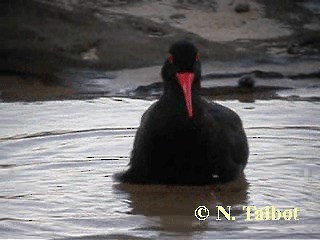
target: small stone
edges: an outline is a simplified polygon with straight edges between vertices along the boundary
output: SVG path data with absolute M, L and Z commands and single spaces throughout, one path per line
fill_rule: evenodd
M 300 47 L 298 43 L 293 43 L 289 45 L 287 49 L 288 54 L 299 54 L 300 52 Z
M 251 11 L 250 10 L 250 5 L 247 3 L 238 3 L 237 5 L 236 3 L 235 9 L 234 7 L 235 12 L 239 13 L 243 13 Z
M 252 75 L 245 75 L 241 77 L 238 82 L 238 86 L 240 87 L 249 88 L 253 88 L 255 84 L 255 80 Z
M 86 51 L 81 53 L 81 57 L 83 60 L 90 61 L 98 61 L 99 59 L 98 55 L 97 54 L 97 50 L 96 48 L 92 48 Z

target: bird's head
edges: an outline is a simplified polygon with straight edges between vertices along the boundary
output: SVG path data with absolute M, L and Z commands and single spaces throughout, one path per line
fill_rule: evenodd
M 169 55 L 164 64 L 162 68 L 162 77 L 164 81 L 165 91 L 179 91 L 174 94 L 183 94 L 187 109 L 189 118 L 193 118 L 193 108 L 192 101 L 194 94 L 198 94 L 200 88 L 201 68 L 200 60 L 198 51 L 196 47 L 189 41 L 183 40 L 175 43 L 170 47 L 169 51 Z

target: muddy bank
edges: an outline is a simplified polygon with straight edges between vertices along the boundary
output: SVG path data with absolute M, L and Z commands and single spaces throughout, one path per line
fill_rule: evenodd
M 50 1 L 44 0 L 16 1 L 1 1 L 0 27 L 2 44 L 0 51 L 0 90 L 2 99 L 30 100 L 72 97 L 76 94 L 90 93 L 93 88 L 98 95 L 115 94 L 122 91 L 126 84 L 122 84 L 126 79 L 121 78 L 121 69 L 130 69 L 161 65 L 167 54 L 168 45 L 179 39 L 186 38 L 195 42 L 200 51 L 202 60 L 206 65 L 205 74 L 214 72 L 217 61 L 227 71 L 231 70 L 227 66 L 234 66 L 233 71 L 241 78 L 241 67 L 245 65 L 260 70 L 262 65 L 269 65 L 270 69 L 277 64 L 283 65 L 283 69 L 293 63 L 301 63 L 300 74 L 310 74 L 309 70 L 304 71 L 304 66 L 315 65 L 320 61 L 320 20 L 319 13 L 314 6 L 320 5 L 312 1 L 294 1 L 282 0 L 272 4 L 265 0 L 231 1 L 214 0 L 208 1 L 141 1 L 101 1 L 97 0 L 83 1 L 60 0 Z M 148 84 L 159 81 L 157 72 L 150 72 L 150 76 L 144 72 L 132 78 L 148 77 Z M 25 94 L 24 87 L 39 94 Z M 90 71 L 90 77 L 82 73 Z M 110 81 L 110 71 L 112 76 Z
M 1 70 L 29 71 L 33 73 L 61 69 L 71 67 L 84 67 L 111 70 L 125 68 L 133 68 L 160 64 L 165 56 L 169 45 L 177 39 L 186 38 L 194 41 L 203 50 L 203 58 L 218 56 L 218 49 L 225 54 L 232 53 L 232 50 L 222 44 L 211 42 L 191 33 L 171 27 L 169 24 L 161 24 L 128 14 L 114 13 L 108 9 L 95 9 L 81 5 L 71 10 L 63 8 L 58 5 L 44 3 L 36 1 L 17 1 L 3 1 L 4 13 L 1 17 L 1 32 L 3 33 L 4 43 L 1 47 Z

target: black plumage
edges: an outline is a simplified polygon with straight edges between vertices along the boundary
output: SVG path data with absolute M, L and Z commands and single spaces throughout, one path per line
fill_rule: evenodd
M 164 92 L 160 99 L 155 103 L 143 114 L 140 126 L 136 134 L 128 170 L 117 175 L 118 179 L 123 182 L 145 184 L 204 185 L 214 183 L 223 183 L 236 179 L 246 166 L 249 152 L 247 140 L 240 117 L 233 111 L 223 106 L 200 97 L 201 66 L 198 51 L 194 45 L 187 41 L 179 41 L 172 45 L 169 51 L 170 55 L 164 64 L 161 72 L 164 83 Z M 187 93 L 189 83 L 191 92 Z M 188 93 L 190 100 L 188 107 Z

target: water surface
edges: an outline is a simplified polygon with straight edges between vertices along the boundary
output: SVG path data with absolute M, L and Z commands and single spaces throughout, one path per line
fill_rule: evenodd
M 92 100 L 78 100 L 0 103 L 0 234 L 1 238 L 64 238 L 129 239 L 169 238 L 180 239 L 251 238 L 317 238 L 320 234 L 319 226 L 320 222 L 319 212 L 320 186 L 319 182 L 320 164 L 320 120 L 319 102 L 274 100 L 243 103 L 236 101 L 219 102 L 235 110 L 241 116 L 249 139 L 250 155 L 244 178 L 227 186 L 181 187 L 121 185 L 113 180 L 112 175 L 124 169 L 128 163 L 134 137 L 141 115 L 152 101 L 117 98 L 99 98 Z M 299 221 L 245 221 L 246 215 L 242 208 L 245 204 L 260 207 L 273 205 L 279 208 L 299 208 Z M 215 205 L 231 206 L 237 221 L 216 221 Z M 211 215 L 207 220 L 200 222 L 194 215 L 194 209 L 200 205 L 206 205 L 211 211 Z

